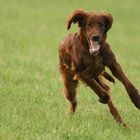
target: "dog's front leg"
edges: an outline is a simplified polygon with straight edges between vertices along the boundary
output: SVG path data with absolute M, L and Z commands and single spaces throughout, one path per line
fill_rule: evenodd
M 115 77 L 121 81 L 125 87 L 129 96 L 131 100 L 138 109 L 140 109 L 140 96 L 137 89 L 135 87 L 129 80 L 124 73 L 121 67 L 118 63 L 115 63 L 109 66 L 109 67 Z
M 140 109 L 140 96 L 137 89 L 135 87 L 127 77 L 123 71 L 120 65 L 117 61 L 114 54 L 111 49 L 108 43 L 105 43 L 102 50 L 103 60 L 103 64 L 108 67 L 116 78 L 120 80 L 126 89 L 129 96 L 131 100 L 138 109 Z
M 100 99 L 99 100 L 100 102 L 106 104 L 104 103 L 108 103 L 109 97 L 109 96 L 108 92 L 101 87 L 97 82 L 95 79 L 88 78 L 82 77 L 80 77 L 81 82 L 82 81 L 90 87 L 96 94 Z
M 110 112 L 115 120 L 120 124 L 123 124 L 125 127 L 126 125 L 123 121 L 117 109 L 112 101 L 112 100 L 108 92 L 101 87 L 96 81 L 95 79 L 87 79 L 83 77 L 81 80 L 83 80 L 87 85 L 93 89 L 94 92 L 95 90 L 95 92 L 100 98 L 100 100 L 99 101 L 103 103 L 107 103 L 109 107 L 110 111 Z

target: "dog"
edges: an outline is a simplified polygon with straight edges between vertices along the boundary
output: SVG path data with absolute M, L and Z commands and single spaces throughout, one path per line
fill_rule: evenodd
M 111 49 L 109 44 L 106 40 L 108 31 L 111 27 L 113 22 L 113 18 L 111 14 L 106 12 L 88 12 L 80 9 L 76 9 L 71 15 L 68 20 L 67 25 L 67 29 L 70 29 L 72 23 L 77 23 L 79 27 L 79 31 L 75 33 L 72 33 L 68 35 L 61 41 L 59 49 L 59 68 L 62 78 L 64 85 L 64 94 L 70 103 L 70 112 L 74 113 L 77 105 L 76 90 L 79 80 L 83 82 L 91 88 L 96 94 L 99 98 L 99 101 L 104 104 L 108 104 L 111 113 L 115 120 L 120 124 L 126 125 L 124 122 L 117 109 L 114 105 L 111 98 L 109 87 L 103 80 L 103 77 L 111 82 L 115 83 L 114 77 L 116 77 L 124 86 L 131 100 L 138 109 L 140 109 L 140 96 L 137 89 L 135 87 L 127 77 L 123 71 L 120 65 L 117 61 L 114 54 Z M 105 71 L 105 67 L 109 68 L 113 75 L 113 76 Z

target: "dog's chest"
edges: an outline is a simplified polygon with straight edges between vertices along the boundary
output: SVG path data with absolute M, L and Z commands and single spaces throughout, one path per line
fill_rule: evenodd
M 90 73 L 94 75 L 98 75 L 100 73 L 104 70 L 103 59 L 100 55 L 93 56 L 88 54 L 84 56 L 86 57 L 83 58 L 83 64 L 85 67 L 86 69 L 88 67 L 89 73 L 90 75 Z

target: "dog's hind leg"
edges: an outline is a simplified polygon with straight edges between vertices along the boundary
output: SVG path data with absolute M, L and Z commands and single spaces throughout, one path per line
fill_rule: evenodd
M 109 92 L 110 88 L 107 84 L 105 84 L 101 76 L 99 76 L 96 78 L 95 79 L 100 86 L 105 90 L 108 92 Z
M 67 99 L 70 103 L 70 112 L 73 113 L 74 113 L 77 105 L 76 90 L 78 83 L 78 81 L 77 80 L 73 80 L 73 77 L 72 77 L 66 73 L 63 73 L 62 76 L 64 84 L 64 94 Z
M 105 70 L 102 74 L 103 77 L 111 82 L 115 83 L 115 79 L 108 73 L 107 73 Z

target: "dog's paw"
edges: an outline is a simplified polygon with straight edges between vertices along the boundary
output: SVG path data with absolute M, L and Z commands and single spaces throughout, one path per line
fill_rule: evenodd
M 100 98 L 99 101 L 100 103 L 107 104 L 109 100 L 109 96 L 104 96 Z

